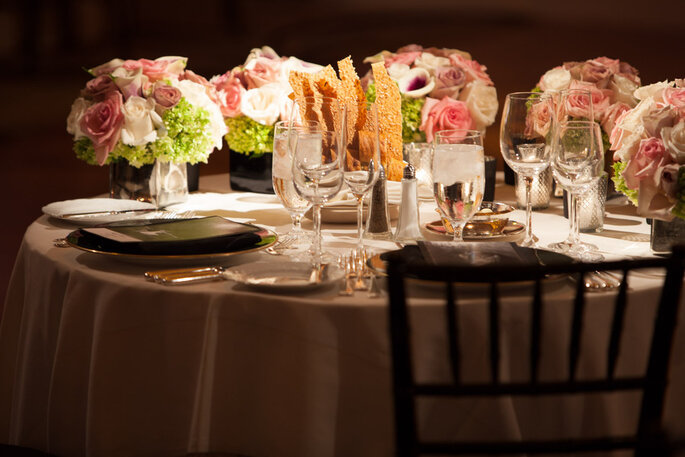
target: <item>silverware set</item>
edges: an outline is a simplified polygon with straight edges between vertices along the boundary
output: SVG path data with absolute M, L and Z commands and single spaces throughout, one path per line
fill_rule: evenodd
M 224 273 L 226 268 L 219 266 L 203 266 L 205 267 L 185 268 L 149 271 L 144 274 L 145 278 L 154 282 L 166 285 L 179 285 L 191 283 L 220 280 L 226 279 Z
M 348 296 L 352 295 L 357 291 L 368 291 L 368 298 L 374 298 L 380 296 L 381 292 L 377 279 L 372 271 L 368 267 L 367 262 L 369 258 L 369 254 L 367 250 L 360 250 L 354 249 L 347 255 L 340 255 L 337 262 L 339 267 L 345 271 L 339 293 L 341 295 Z

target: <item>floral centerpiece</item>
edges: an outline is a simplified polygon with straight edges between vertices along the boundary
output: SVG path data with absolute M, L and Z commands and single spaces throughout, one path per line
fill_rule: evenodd
M 74 136 L 74 150 L 77 156 L 89 163 L 102 165 L 122 161 L 136 167 L 156 162 L 189 163 L 206 162 L 213 149 L 222 147 L 222 138 L 226 131 L 215 88 L 204 78 L 186 69 L 187 58 L 182 57 L 162 57 L 155 60 L 142 59 L 134 60 L 116 59 L 87 71 L 92 77 L 73 104 L 67 120 L 67 131 Z
M 637 207 L 638 215 L 667 221 L 676 217 L 685 220 L 685 80 L 678 79 L 671 82 L 666 81 L 642 87 L 634 91 L 634 96 L 640 102 L 632 109 L 626 111 L 617 118 L 611 134 L 611 147 L 614 152 L 614 180 L 617 190 L 622 191 Z
M 213 77 L 210 82 L 215 88 L 219 96 L 221 111 L 228 129 L 225 139 L 231 150 L 244 155 L 256 157 L 272 152 L 274 124 L 280 120 L 288 120 L 292 102 L 288 96 L 292 93 L 288 78 L 291 70 L 312 73 L 319 71 L 322 67 L 293 57 L 280 57 L 271 47 L 265 46 L 251 50 L 244 64 L 231 69 L 224 74 Z
M 632 93 L 641 85 L 637 70 L 626 62 L 606 57 L 598 57 L 580 62 L 566 62 L 562 65 L 552 69 L 543 74 L 534 90 L 543 92 L 558 91 L 569 89 L 584 89 L 590 91 L 592 97 L 593 115 L 593 120 L 599 123 L 602 129 L 605 152 L 610 150 L 609 137 L 618 116 L 636 106 L 637 100 Z M 586 119 L 590 116 L 586 108 L 581 102 L 571 108 L 575 119 Z
M 364 63 L 384 62 L 389 75 L 398 83 L 402 97 L 402 134 L 404 143 L 417 142 L 432 142 L 434 133 L 444 129 L 477 129 L 483 131 L 494 122 L 498 108 L 496 89 L 484 66 L 473 60 L 468 53 L 454 49 L 424 48 L 419 45 L 413 44 L 400 48 L 395 52 L 383 51 L 378 54 L 365 58 Z M 375 98 L 375 86 L 371 79 L 370 72 L 363 79 L 367 97 L 372 102 Z

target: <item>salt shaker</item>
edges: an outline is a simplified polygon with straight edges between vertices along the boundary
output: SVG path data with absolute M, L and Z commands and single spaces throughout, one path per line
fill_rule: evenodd
M 374 239 L 391 239 L 392 235 L 390 228 L 390 220 L 387 202 L 386 175 L 383 166 L 380 165 L 378 178 L 372 190 L 369 206 L 369 212 L 366 227 L 366 237 Z
M 423 238 L 420 231 L 418 201 L 417 194 L 417 180 L 415 174 L 415 168 L 409 163 L 404 169 L 401 184 L 401 202 L 399 216 L 397 226 L 394 237 L 395 241 L 405 243 Z

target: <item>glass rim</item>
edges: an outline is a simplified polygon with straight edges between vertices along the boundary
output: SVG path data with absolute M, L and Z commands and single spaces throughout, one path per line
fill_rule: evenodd
M 465 132 L 464 138 L 469 138 L 478 136 L 482 136 L 482 132 L 480 130 L 472 129 L 443 129 L 435 132 L 435 137 L 442 136 L 440 137 L 450 134 L 450 133 Z
M 532 97 L 541 98 L 552 97 L 552 95 L 546 91 L 521 91 L 519 92 L 514 92 L 506 94 L 506 98 L 515 99 L 529 99 Z

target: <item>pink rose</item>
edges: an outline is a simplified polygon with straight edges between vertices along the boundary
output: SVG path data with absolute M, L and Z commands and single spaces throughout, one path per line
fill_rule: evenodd
M 602 88 L 606 87 L 613 73 L 610 68 L 601 63 L 596 59 L 585 62 L 582 66 L 580 73 L 580 80 L 596 84 L 597 87 Z
M 584 62 L 569 61 L 571 62 L 563 62 L 563 68 L 567 70 L 571 73 L 572 79 L 579 80 L 581 79 L 581 73 Z
M 421 113 L 422 121 L 420 130 L 425 132 L 427 142 L 432 142 L 435 132 L 442 130 L 453 129 L 474 129 L 474 123 L 466 103 L 448 97 L 444 97 L 440 100 L 427 97 Z
M 618 73 L 620 70 L 620 61 L 617 59 L 611 59 L 607 57 L 603 56 L 604 57 L 598 57 L 591 60 L 602 65 L 608 69 L 612 74 Z
M 123 104 L 122 94 L 118 92 L 111 92 L 106 99 L 99 103 L 95 104 L 88 108 L 81 119 L 80 124 L 81 129 L 86 136 L 92 141 L 96 154 L 97 161 L 100 165 L 104 164 L 109 154 L 114 148 L 120 137 L 121 129 L 124 118 L 121 108 Z
M 638 189 L 642 180 L 653 177 L 657 169 L 671 162 L 670 154 L 667 153 L 663 143 L 660 139 L 652 137 L 652 138 L 641 140 L 639 146 L 638 150 L 632 158 L 628 161 L 625 169 L 622 174 L 625 179 L 626 185 L 631 189 Z
M 446 96 L 456 98 L 460 89 L 465 85 L 466 78 L 463 70 L 453 67 L 437 67 L 434 71 L 434 77 L 435 85 L 430 95 L 432 98 L 440 99 Z
M 250 89 L 258 88 L 266 84 L 277 82 L 279 79 L 279 72 L 281 64 L 281 60 L 272 59 L 264 57 L 257 57 L 249 62 L 245 67 L 244 76 L 247 83 L 247 88 Z
M 480 81 L 487 85 L 492 86 L 494 84 L 486 72 L 487 68 L 476 61 L 468 59 L 459 54 L 451 54 L 449 58 L 452 64 L 463 70 L 466 76 L 466 83 L 476 80 Z
M 399 52 L 393 55 L 387 56 L 385 57 L 384 61 L 386 68 L 394 64 L 403 64 L 411 66 L 417 58 L 421 55 L 421 51 L 411 51 L 409 52 Z
M 237 72 L 231 71 L 231 72 L 216 78 L 212 78 L 212 83 L 215 85 L 220 102 L 219 105 L 224 117 L 235 117 L 241 114 L 241 103 L 242 97 L 246 91 L 244 87 L 241 83 L 236 74 Z
M 96 77 L 102 75 L 110 74 L 125 62 L 121 59 L 116 58 L 106 63 L 93 68 L 88 71 Z
M 117 91 L 118 89 L 111 77 L 104 74 L 90 80 L 86 84 L 86 88 L 82 91 L 81 95 L 95 101 L 101 101 L 106 98 L 109 93 L 112 92 Z
M 422 52 L 424 48 L 420 45 L 416 44 L 410 44 L 404 46 L 400 48 L 396 51 L 397 54 L 409 52 Z
M 138 61 L 125 61 L 122 66 L 116 69 L 112 74 L 113 81 L 121 91 L 125 99 L 127 99 L 131 96 L 142 96 L 143 85 L 144 87 L 148 81 L 148 77 L 143 74 L 142 66 Z
M 680 111 L 683 112 L 682 109 L 685 108 L 685 88 L 675 87 L 668 87 L 663 90 L 662 96 L 665 102 L 672 105 Z
M 602 121 L 610 105 L 610 98 L 612 94 L 611 90 L 605 89 L 600 89 L 592 83 L 573 80 L 568 88 L 571 90 L 585 90 L 590 92 L 592 99 L 592 109 L 594 116 L 594 120 Z M 588 113 L 587 98 L 582 94 L 573 94 L 568 100 L 569 106 L 567 107 L 571 116 L 576 117 L 588 117 Z
M 616 73 L 630 80 L 639 86 L 641 85 L 641 81 L 638 75 L 639 73 L 637 69 L 633 67 L 629 64 L 625 62 L 619 62 L 619 71 Z
M 624 113 L 630 110 L 632 108 L 625 103 L 619 102 L 610 106 L 606 112 L 603 120 L 601 124 L 602 129 L 609 135 L 611 134 L 613 129 L 616 124 L 619 117 Z
M 174 75 L 167 71 L 168 65 L 169 67 L 169 62 L 164 60 L 157 60 L 155 61 L 147 59 L 139 59 L 138 61 L 141 65 L 143 74 L 147 76 L 151 82 L 155 82 L 167 79 L 171 79 Z
M 152 93 L 152 95 L 156 102 L 158 106 L 161 106 L 164 110 L 172 108 L 177 105 L 180 100 L 182 96 L 181 92 L 178 88 L 162 83 L 156 85 Z
M 543 99 L 538 99 L 537 103 L 535 103 L 531 100 L 532 104 L 526 118 L 526 127 L 524 133 L 527 138 L 532 138 L 538 136 L 546 137 L 551 127 L 553 116 L 553 107 L 551 98 L 545 98 Z

